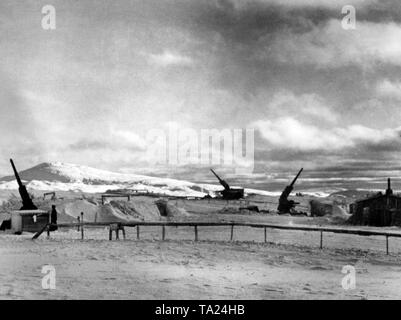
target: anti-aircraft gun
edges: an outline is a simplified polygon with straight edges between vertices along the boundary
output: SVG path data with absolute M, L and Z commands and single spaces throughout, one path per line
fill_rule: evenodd
M 298 178 L 303 170 L 303 168 L 300 169 L 300 170 L 293 180 L 290 185 L 286 186 L 281 195 L 279 199 L 279 204 L 277 209 L 279 213 L 280 214 L 291 213 L 291 209 L 293 209 L 297 203 L 298 205 L 299 203 L 292 200 L 288 200 L 288 197 L 293 190 L 293 187 Z
M 244 197 L 244 189 L 242 188 L 231 188 L 226 181 L 222 179 L 217 175 L 213 169 L 210 169 L 211 171 L 216 177 L 219 181 L 219 182 L 224 188 L 225 189 L 219 192 L 222 194 L 222 198 L 226 200 L 235 200 L 240 199 Z
M 50 222 L 52 224 L 48 229 L 49 232 L 57 229 L 56 223 L 56 219 L 53 221 L 49 221 L 49 213 L 43 210 L 39 210 L 33 202 L 27 190 L 25 185 L 23 184 L 12 159 L 10 159 L 11 164 L 14 172 L 15 177 L 19 187 L 18 189 L 22 202 L 22 206 L 19 210 L 11 212 L 11 219 L 3 221 L 0 227 L 0 230 L 12 229 L 15 234 L 20 234 L 24 231 L 31 232 L 37 232 L 41 230 L 45 230 Z
M 10 159 L 10 160 L 14 173 L 16 179 L 19 187 L 19 192 L 22 202 L 23 205 L 20 210 L 36 210 L 38 209 L 33 203 L 32 199 L 31 199 L 27 190 L 25 186 L 22 182 L 12 159 Z

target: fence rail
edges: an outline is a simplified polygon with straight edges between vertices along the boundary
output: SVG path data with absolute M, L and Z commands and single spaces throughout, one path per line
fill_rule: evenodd
M 354 228 L 340 228 L 313 226 L 270 224 L 253 223 L 243 222 L 170 222 L 115 222 L 83 222 L 83 215 L 79 223 L 63 223 L 55 225 L 49 224 L 42 230 L 36 233 L 32 239 L 38 238 L 43 232 L 47 230 L 49 235 L 49 227 L 56 226 L 59 228 L 78 228 L 81 232 L 81 238 L 84 239 L 84 227 L 110 227 L 110 230 L 116 231 L 116 235 L 118 238 L 118 231 L 124 229 L 124 227 L 137 227 L 137 237 L 139 240 L 140 234 L 140 226 L 162 226 L 162 239 L 165 240 L 165 227 L 169 226 L 182 227 L 194 227 L 195 237 L 195 241 L 198 241 L 198 227 L 223 227 L 231 227 L 230 240 L 233 240 L 234 227 L 243 227 L 260 228 L 264 229 L 264 239 L 266 243 L 266 229 L 275 229 L 295 231 L 320 232 L 320 248 L 323 249 L 323 233 L 351 234 L 361 236 L 384 236 L 386 239 L 386 253 L 389 254 L 389 248 L 388 243 L 390 237 L 401 238 L 401 232 L 367 230 Z

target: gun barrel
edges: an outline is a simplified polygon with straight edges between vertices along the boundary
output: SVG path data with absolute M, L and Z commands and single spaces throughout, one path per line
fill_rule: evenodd
M 21 187 L 22 186 L 22 182 L 17 171 L 13 161 L 11 158 L 10 160 L 14 173 L 15 176 L 19 186 Z
M 303 169 L 302 167 L 296 176 L 293 180 L 290 185 L 292 187 L 295 183 L 303 170 Z
M 12 159 L 10 159 L 10 160 L 14 173 L 15 176 L 19 186 L 19 191 L 23 205 L 21 209 L 19 210 L 36 210 L 37 208 L 33 203 L 27 190 L 25 186 L 23 185 L 18 173 L 15 167 L 14 163 Z
M 230 188 L 226 181 L 225 181 L 218 176 L 213 169 L 210 169 L 212 172 L 216 177 L 219 181 L 222 186 L 226 189 L 230 189 Z
M 220 182 L 221 180 L 221 178 L 217 175 L 213 169 L 210 169 L 211 171 L 216 177 Z

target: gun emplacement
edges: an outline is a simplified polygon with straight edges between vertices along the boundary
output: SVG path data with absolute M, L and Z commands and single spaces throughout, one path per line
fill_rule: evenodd
M 10 159 L 11 164 L 14 172 L 15 177 L 19 186 L 19 194 L 20 194 L 23 205 L 20 210 L 36 210 L 38 209 L 33 203 L 25 186 L 22 182 L 12 159 Z
M 277 209 L 279 213 L 290 213 L 291 209 L 293 209 L 297 203 L 292 200 L 288 200 L 288 197 L 292 191 L 295 183 L 298 179 L 303 170 L 303 168 L 301 168 L 297 175 L 295 177 L 292 181 L 290 185 L 286 186 L 281 195 L 279 199 L 279 204 Z
M 222 195 L 223 199 L 228 200 L 235 200 L 240 199 L 244 197 L 244 189 L 242 188 L 231 188 L 226 181 L 222 179 L 217 175 L 213 169 L 210 169 L 211 171 L 216 177 L 219 181 L 219 182 L 224 188 L 224 190 L 220 191 L 219 191 Z

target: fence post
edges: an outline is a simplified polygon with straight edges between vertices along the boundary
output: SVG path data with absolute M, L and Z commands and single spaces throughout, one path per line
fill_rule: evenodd
M 320 234 L 320 249 L 324 248 L 323 247 L 323 231 L 321 231 Z
M 390 236 L 386 235 L 386 253 L 388 256 L 389 252 L 389 240 L 388 242 L 389 237 Z
M 140 238 L 140 232 L 139 225 L 137 225 L 137 240 L 141 239 Z
M 84 237 L 84 227 L 83 225 L 84 221 L 83 217 L 84 213 L 82 211 L 81 214 L 81 220 L 80 218 L 81 222 L 81 238 L 83 241 Z
M 164 242 L 165 238 L 165 227 L 163 224 L 162 229 L 162 239 Z
M 231 227 L 231 232 L 230 241 L 233 241 L 233 236 L 234 224 L 232 224 Z
M 195 234 L 195 241 L 198 241 L 198 232 L 197 225 L 194 226 Z
M 265 226 L 264 228 L 264 241 L 266 244 L 267 240 L 267 230 Z
M 80 218 L 81 217 L 77 216 L 78 225 L 77 228 L 78 233 L 80 230 Z
M 122 226 L 122 229 L 123 239 L 126 240 L 126 235 L 124 226 Z

